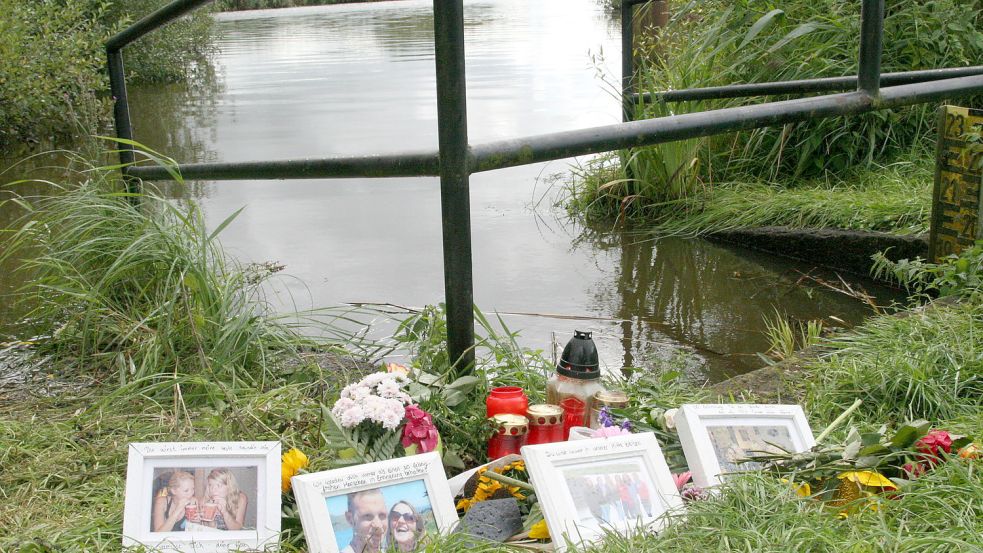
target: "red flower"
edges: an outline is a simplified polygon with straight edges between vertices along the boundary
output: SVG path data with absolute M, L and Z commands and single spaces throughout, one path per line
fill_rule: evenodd
M 944 430 L 932 430 L 925 436 L 918 440 L 915 444 L 916 450 L 924 455 L 924 460 L 933 465 L 938 462 L 941 456 L 940 452 L 951 453 L 952 438 L 948 432 Z
M 914 462 L 910 462 L 912 463 L 907 463 L 902 466 L 902 469 L 906 475 L 910 479 L 914 479 L 919 477 L 923 475 L 926 471 L 925 466 L 920 463 Z
M 420 453 L 424 453 L 432 451 L 437 447 L 439 437 L 438 432 L 432 421 L 431 415 L 422 410 L 416 405 L 408 405 L 405 410 L 406 423 L 404 427 L 401 443 L 404 448 L 416 444 Z

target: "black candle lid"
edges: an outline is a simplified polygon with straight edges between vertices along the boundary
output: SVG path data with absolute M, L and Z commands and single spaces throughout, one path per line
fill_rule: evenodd
M 591 337 L 591 333 L 577 330 L 574 336 L 565 346 L 556 370 L 561 375 L 578 379 L 595 379 L 600 378 L 599 366 L 597 349 Z

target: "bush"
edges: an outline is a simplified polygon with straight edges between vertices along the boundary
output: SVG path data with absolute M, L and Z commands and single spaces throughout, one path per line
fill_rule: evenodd
M 54 0 L 39 2 L 24 2 L 17 0 L 0 0 L 0 9 L 5 14 L 0 23 L 0 99 L 0 147 L 7 147 L 20 142 L 44 142 L 97 133 L 99 124 L 108 120 L 110 106 L 104 41 L 133 21 L 166 4 L 166 0 Z M 200 12 L 181 20 L 145 37 L 124 51 L 128 82 L 154 82 L 182 80 L 208 59 L 211 20 L 207 13 Z

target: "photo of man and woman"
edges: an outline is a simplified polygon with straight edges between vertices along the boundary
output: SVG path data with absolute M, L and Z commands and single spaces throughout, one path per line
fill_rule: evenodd
M 256 529 L 256 495 L 258 484 L 258 467 L 212 467 L 154 468 L 153 473 L 152 498 L 150 528 L 151 532 L 203 532 L 245 530 Z
M 640 460 L 630 459 L 621 459 L 585 466 L 570 467 L 562 471 L 577 509 L 577 524 L 581 529 L 598 532 L 606 528 L 623 528 L 627 526 L 649 524 L 664 511 L 663 503 L 659 498 L 655 486 Z
M 773 426 L 758 425 L 754 426 L 709 426 L 707 430 L 722 473 L 728 473 L 759 469 L 762 465 L 756 462 L 739 462 L 740 460 L 755 455 L 793 451 L 792 439 L 788 428 L 784 426 Z
M 427 536 L 437 533 L 436 521 L 424 480 L 407 482 L 328 497 L 325 499 L 338 550 L 343 553 L 412 552 L 424 547 Z

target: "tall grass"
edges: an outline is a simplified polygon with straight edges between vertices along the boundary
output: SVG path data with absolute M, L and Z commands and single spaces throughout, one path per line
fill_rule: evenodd
M 5 200 L 20 205 L 25 214 L 16 228 L 9 231 L 2 258 L 21 257 L 23 270 L 30 273 L 29 283 L 18 298 L 27 308 L 25 334 L 51 333 L 37 344 L 56 357 L 124 384 L 135 381 L 149 382 L 189 375 L 233 390 L 241 386 L 263 388 L 274 380 L 278 358 L 305 342 L 298 333 L 276 315 L 263 296 L 262 286 L 275 269 L 264 265 L 242 265 L 225 255 L 217 237 L 236 215 L 209 232 L 200 209 L 193 202 L 183 207 L 151 191 L 134 198 L 120 192 L 119 178 L 104 170 L 94 169 L 80 186 L 62 189 L 52 184 L 54 194 L 33 198 L 22 197 Z
M 843 175 L 855 167 L 874 171 L 900 157 L 927 159 L 930 153 L 937 104 L 930 103 L 906 108 L 879 111 L 857 116 L 829 118 L 667 143 L 623 152 L 620 164 L 632 170 L 611 172 L 609 166 L 580 181 L 581 197 L 573 207 L 603 207 L 607 214 L 645 214 L 645 206 L 666 212 L 686 213 L 689 206 L 663 205 L 667 202 L 691 200 L 719 184 L 756 182 L 779 183 L 782 188 L 803 178 Z M 693 0 L 672 8 L 670 25 L 644 37 L 635 54 L 639 61 L 636 81 L 641 91 L 657 91 L 857 74 L 861 3 L 835 0 L 794 0 L 779 2 Z M 908 3 L 897 0 L 886 3 L 882 71 L 887 72 L 973 65 L 983 58 L 983 7 L 976 3 L 953 0 Z M 786 99 L 776 96 L 670 103 L 658 100 L 636 105 L 635 119 L 660 117 Z M 978 105 L 981 99 L 964 99 L 963 103 Z

